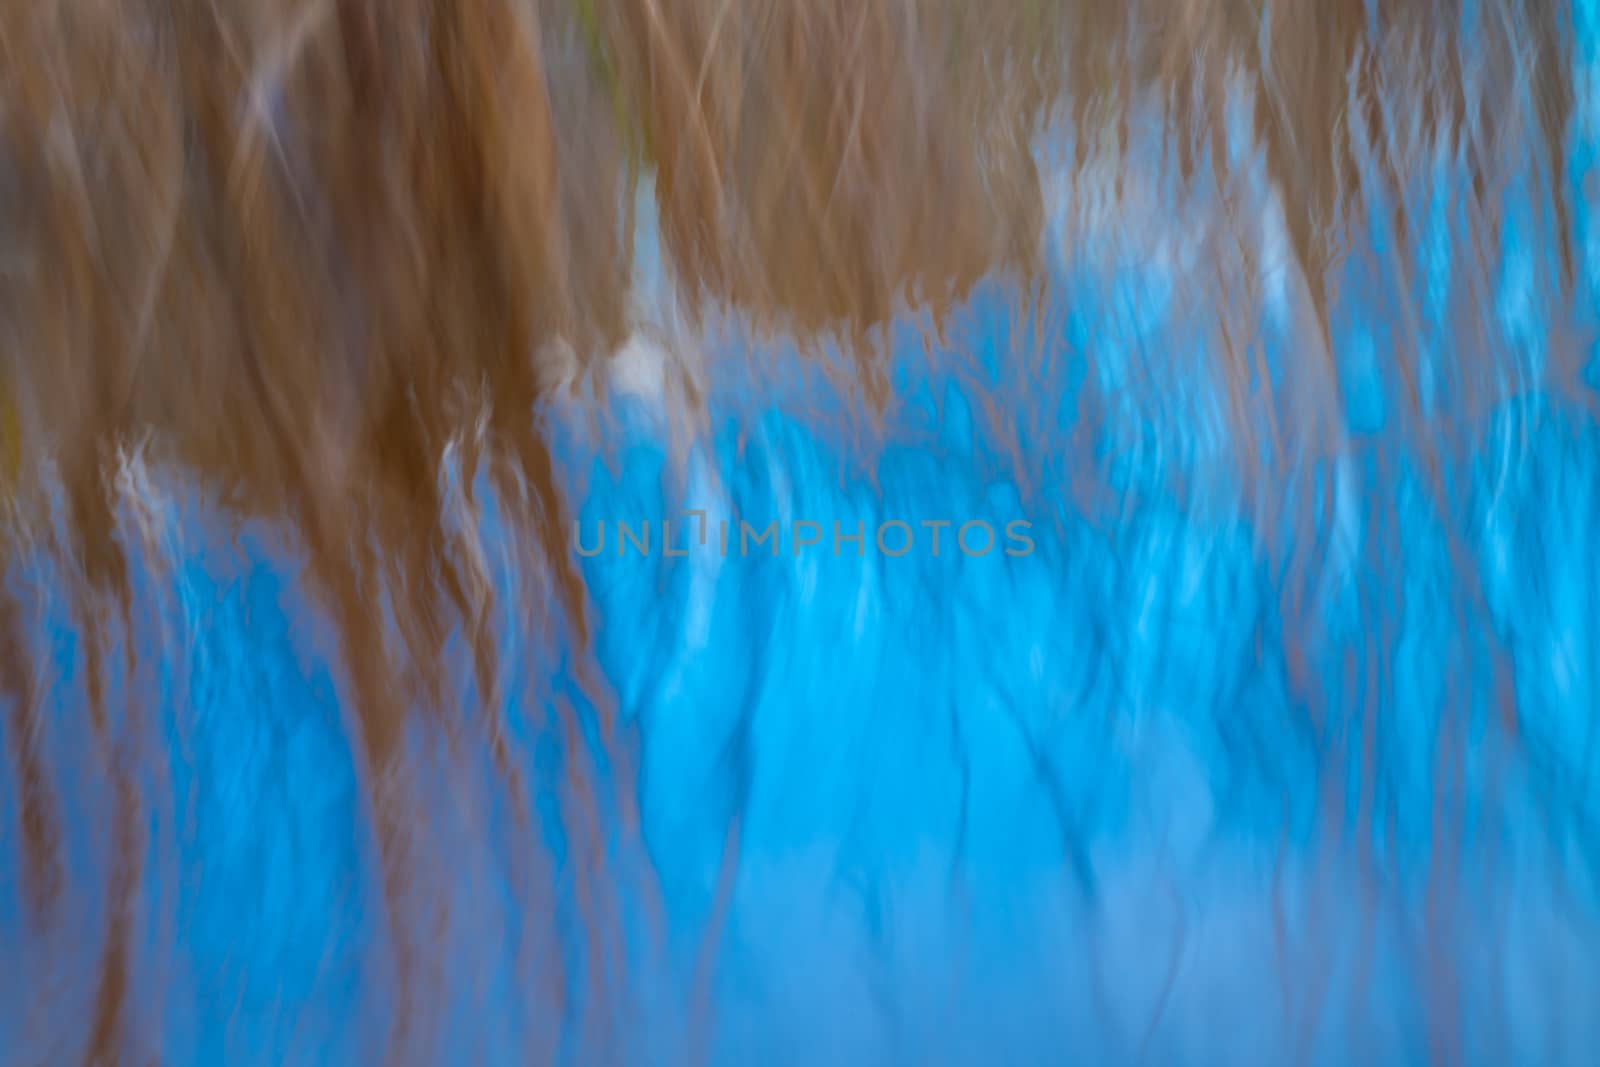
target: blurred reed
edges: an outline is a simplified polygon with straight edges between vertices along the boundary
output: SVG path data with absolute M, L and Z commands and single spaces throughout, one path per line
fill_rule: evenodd
M 1557 3 L 1123 0 L 334 0 L 6 0 L 0 12 L 0 441 L 8 517 L 6 571 L 31 550 L 54 554 L 71 577 L 97 734 L 82 759 L 116 781 L 114 903 L 138 880 L 136 751 L 120 740 L 158 694 L 132 687 L 115 709 L 100 678 L 134 624 L 127 540 L 118 533 L 129 455 L 194 476 L 241 521 L 268 518 L 294 531 L 333 630 L 366 771 L 396 944 L 414 939 L 403 905 L 415 804 L 401 758 L 408 721 L 421 714 L 460 744 L 490 744 L 509 788 L 522 773 L 494 730 L 469 735 L 443 660 L 452 633 L 480 634 L 501 611 L 583 644 L 594 620 L 565 542 L 569 510 L 550 444 L 550 418 L 578 376 L 597 383 L 636 327 L 634 189 L 651 180 L 674 300 L 691 324 L 726 315 L 808 357 L 843 351 L 831 372 L 874 413 L 893 403 L 884 339 L 896 315 L 927 313 L 935 326 L 985 278 L 1002 278 L 1022 314 L 1045 314 L 1054 297 L 1046 244 L 1054 181 L 1093 210 L 1068 211 L 1065 246 L 1130 205 L 1140 115 L 1158 116 L 1186 188 L 1223 206 L 1206 216 L 1194 300 L 1213 306 L 1222 364 L 1191 369 L 1225 384 L 1241 473 L 1270 476 L 1283 449 L 1328 456 L 1346 447 L 1341 377 L 1329 333 L 1338 298 L 1326 280 L 1378 204 L 1403 244 L 1416 229 L 1409 182 L 1430 153 L 1458 157 L 1472 175 L 1463 255 L 1494 263 L 1506 180 L 1531 150 L 1558 211 L 1565 302 L 1575 285 L 1563 148 L 1574 106 L 1568 11 Z M 33 746 L 42 699 L 16 588 L 0 599 L 0 677 L 22 806 L 28 902 L 42 923 L 62 889 L 59 807 Z M 1261 355 L 1257 223 L 1264 206 L 1230 148 L 1230 110 L 1240 99 L 1289 237 L 1290 268 L 1308 308 L 1293 360 L 1269 373 Z M 1464 313 L 1452 373 L 1462 395 L 1447 416 L 1429 417 L 1414 386 L 1403 433 L 1448 447 L 1451 420 L 1486 410 L 1502 353 Z M 495 605 L 472 534 L 481 474 L 521 537 L 526 589 Z M 92 1060 L 112 1056 L 123 1027 L 124 929 L 110 937 L 96 998 Z M 472 640 L 477 694 L 492 709 L 503 672 L 489 640 Z M 703 402 L 693 348 L 665 354 L 691 405 Z M 1575 382 L 1581 345 L 1555 350 L 1547 372 L 1556 389 Z M 1402 380 L 1415 382 L 1415 350 L 1402 335 L 1383 353 Z M 421 982 L 414 954 L 400 950 L 402 982 Z M 1053 173 L 1040 146 L 1072 146 Z M 1015 375 L 1045 373 L 1017 352 Z

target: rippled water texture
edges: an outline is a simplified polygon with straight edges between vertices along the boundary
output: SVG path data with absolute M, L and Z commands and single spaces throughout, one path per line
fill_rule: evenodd
M 0 6 L 0 390 L 6 517 L 0 672 L 6 738 L 0 834 L 0 1064 L 1475 1064 L 1588 1065 L 1600 1039 L 1600 666 L 1600 14 L 1592 0 L 905 3 L 892 0 L 35 1 Z M 957 528 L 981 520 L 997 532 L 987 555 L 962 551 Z M 900 521 L 912 550 L 891 557 L 874 534 Z M 1009 522 L 1027 522 L 1032 552 L 1007 554 Z M 740 548 L 741 520 L 779 540 Z

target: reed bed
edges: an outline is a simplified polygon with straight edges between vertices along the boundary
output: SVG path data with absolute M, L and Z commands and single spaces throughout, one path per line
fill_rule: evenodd
M 553 453 L 551 422 L 586 396 L 603 408 L 615 355 L 639 329 L 635 190 L 652 190 L 673 303 L 691 329 L 660 357 L 686 407 L 703 406 L 709 357 L 693 340 L 712 320 L 737 320 L 760 360 L 784 341 L 800 360 L 821 360 L 869 423 L 895 402 L 885 337 L 897 318 L 923 315 L 930 334 L 984 281 L 998 279 L 1025 316 L 1060 301 L 1049 244 L 1053 210 L 1065 202 L 1064 247 L 1088 248 L 1090 225 L 1129 216 L 1142 124 L 1154 115 L 1188 192 L 1222 206 L 1205 216 L 1193 297 L 1212 306 L 1222 363 L 1178 370 L 1222 383 L 1239 475 L 1269 492 L 1289 453 L 1329 458 L 1351 448 L 1331 323 L 1340 305 L 1327 280 L 1377 210 L 1405 249 L 1417 234 L 1412 182 L 1426 159 L 1455 158 L 1471 177 L 1459 207 L 1480 271 L 1496 262 L 1506 183 L 1529 159 L 1558 215 L 1561 307 L 1580 302 L 1565 148 L 1574 107 L 1571 13 L 1556 2 L 1362 4 L 1359 0 L 1001 0 L 240 0 L 6 0 L 0 12 L 0 446 L 7 512 L 6 571 L 39 552 L 57 561 L 81 630 L 95 736 L 83 744 L 84 770 L 113 782 L 111 909 L 140 881 L 138 720 L 164 698 L 131 661 L 138 611 L 122 514 L 133 492 L 128 458 L 196 480 L 237 524 L 267 520 L 291 531 L 327 620 L 365 776 L 406 1005 L 425 995 L 424 946 L 406 900 L 422 806 L 407 768 L 407 732 L 419 717 L 454 747 L 488 747 L 503 784 L 526 807 L 526 772 L 501 727 L 469 727 L 445 652 L 452 635 L 466 634 L 478 700 L 499 707 L 507 668 L 483 634 L 507 611 L 581 660 L 597 620 L 566 541 L 572 507 Z M 47 927 L 67 876 L 59 851 L 63 810 L 34 745 L 45 700 L 19 578 L 0 600 L 0 696 L 21 808 L 28 908 Z M 1396 432 L 1427 448 L 1450 449 L 1460 426 L 1505 398 L 1492 362 L 1508 359 L 1462 304 L 1448 415 L 1426 412 L 1405 328 L 1382 353 L 1411 400 Z M 1258 223 L 1268 197 L 1282 215 L 1301 314 L 1293 360 L 1269 373 L 1261 356 Z M 127 1039 L 125 928 L 113 928 L 97 977 L 87 1062 L 115 1062 Z M 486 485 L 517 537 L 522 587 L 496 597 L 473 532 Z M 1576 337 L 1553 348 L 1543 386 L 1575 394 L 1586 346 Z M 607 680 L 589 669 L 586 686 L 607 745 L 622 748 Z M 1251 186 L 1230 140 L 1244 137 L 1266 184 Z M 1024 382 L 1044 369 L 1018 351 L 1006 372 Z M 388 1052 L 403 1060 L 405 1007 Z

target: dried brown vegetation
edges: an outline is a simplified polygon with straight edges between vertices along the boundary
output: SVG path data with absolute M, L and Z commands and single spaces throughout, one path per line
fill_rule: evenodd
M 1501 144 L 1533 119 L 1556 176 L 1571 99 L 1560 5 L 1531 0 L 1486 5 L 1468 64 L 1452 4 L 1384 4 L 1376 37 L 1360 0 L 1284 0 L 1256 3 L 932 0 L 5 0 L 0 10 L 0 385 L 7 407 L 0 437 L 17 539 L 40 523 L 53 488 L 63 492 L 72 542 L 56 548 L 82 568 L 77 611 L 89 639 L 89 687 L 107 771 L 119 781 L 118 878 L 132 884 L 135 798 L 128 753 L 113 749 L 104 719 L 140 708 L 108 709 L 99 677 L 129 603 L 125 551 L 115 536 L 115 456 L 138 438 L 156 460 L 195 473 L 240 515 L 282 519 L 298 534 L 334 629 L 371 782 L 395 776 L 407 717 L 432 713 L 447 734 L 456 718 L 441 659 L 450 632 L 486 627 L 491 605 L 471 550 L 447 522 L 442 486 L 447 447 L 459 445 L 467 486 L 481 467 L 520 527 L 534 582 L 515 610 L 586 626 L 585 593 L 562 542 L 565 504 L 540 414 L 557 378 L 543 364 L 559 346 L 598 368 L 629 334 L 634 184 L 651 172 L 677 294 L 688 310 L 732 309 L 763 331 L 844 341 L 876 403 L 887 388 L 872 331 L 907 305 L 945 309 L 995 271 L 1031 285 L 1042 279 L 1045 205 L 1034 140 L 1059 120 L 1125 144 L 1133 104 L 1162 100 L 1186 177 L 1231 187 L 1222 150 L 1230 77 L 1253 87 L 1255 126 L 1323 332 L 1329 312 L 1322 279 L 1363 196 L 1351 132 L 1356 121 L 1372 144 L 1395 143 L 1383 93 L 1413 93 L 1422 126 L 1464 146 L 1480 182 L 1478 211 L 1492 219 Z M 30 899 L 41 916 L 59 887 L 54 803 L 31 746 L 38 704 L 19 610 L 0 599 L 0 667 L 23 803 Z M 401 844 L 412 818 L 403 783 L 371 793 L 397 913 L 405 875 Z M 121 1022 L 121 934 L 113 934 L 97 1008 L 94 1056 L 111 1057 Z M 477 642 L 479 693 L 494 692 L 499 669 L 488 641 Z M 395 634 L 373 619 L 381 595 L 394 603 Z M 1242 384 L 1256 365 L 1239 353 L 1224 373 Z M 1411 50 L 1440 62 L 1424 82 Z M 1388 153 L 1389 180 L 1400 181 L 1405 159 Z M 403 947 L 408 924 L 396 913 L 390 931 Z M 501 772 L 514 783 L 516 759 L 500 753 Z M 1213 174 L 1196 173 L 1209 146 Z

